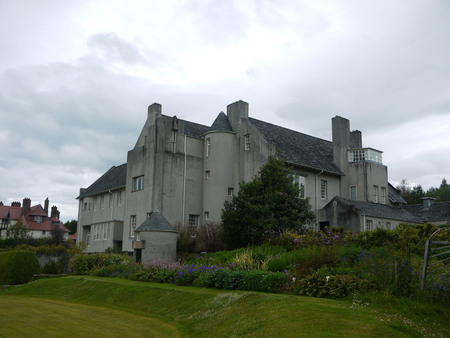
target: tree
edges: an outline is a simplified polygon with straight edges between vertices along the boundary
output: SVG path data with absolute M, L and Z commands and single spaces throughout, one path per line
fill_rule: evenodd
M 259 174 L 254 177 L 252 181 L 240 183 L 238 194 L 233 196 L 232 201 L 225 201 L 224 208 L 222 212 L 222 220 L 224 241 L 230 247 L 242 247 L 251 244 L 259 245 L 266 237 L 278 235 L 287 230 L 301 231 L 306 223 L 316 217 L 311 210 L 308 197 L 304 199 L 299 197 L 299 188 L 298 183 L 294 184 L 288 168 L 284 165 L 284 161 L 280 160 L 273 156 L 269 156 L 267 163 L 262 167 Z
M 67 221 L 64 225 L 69 231 L 70 229 L 70 234 L 73 234 L 77 232 L 77 220 L 73 220 L 73 218 L 71 221 Z
M 22 220 L 19 219 L 15 224 L 7 229 L 6 237 L 12 238 L 17 241 L 21 241 L 27 238 L 28 233 L 28 229 L 23 225 Z

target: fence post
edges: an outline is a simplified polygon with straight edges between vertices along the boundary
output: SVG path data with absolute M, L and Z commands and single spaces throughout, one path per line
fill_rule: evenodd
M 428 259 L 429 253 L 429 247 L 430 239 L 426 240 L 425 245 L 424 259 L 422 275 L 421 285 L 421 289 L 423 290 L 425 285 L 425 281 L 427 272 Z

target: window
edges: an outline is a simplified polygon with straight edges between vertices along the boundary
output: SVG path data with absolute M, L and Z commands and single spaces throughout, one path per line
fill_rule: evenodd
M 297 182 L 298 183 L 299 191 L 299 197 L 304 198 L 305 196 L 305 184 L 306 178 L 303 176 L 292 174 L 293 175 L 291 175 L 294 186 Z
M 228 195 L 231 196 L 232 196 L 234 192 L 234 188 L 230 187 L 228 187 Z
M 378 195 L 378 186 L 374 185 L 373 188 L 373 201 L 374 203 L 378 203 L 379 202 Z
M 39 224 L 40 223 L 42 222 L 42 216 L 34 216 L 34 221 Z
M 46 235 L 46 231 L 44 229 L 42 232 L 43 237 L 44 236 Z
M 367 231 L 368 231 L 372 230 L 373 222 L 372 220 L 366 220 L 365 229 Z
M 134 230 L 136 229 L 136 215 L 131 215 L 130 220 L 130 238 L 134 238 L 135 236 Z
M 170 151 L 173 153 L 177 152 L 176 151 L 176 132 L 174 131 L 173 130 L 171 134 L 171 138 Z
M 111 224 L 107 223 L 98 223 L 100 224 L 95 224 L 91 226 L 92 236 L 92 240 L 104 240 L 110 238 L 111 234 Z
M 189 226 L 198 226 L 199 224 L 199 217 L 200 217 L 199 215 L 189 214 Z
M 117 194 L 117 205 L 120 206 L 122 205 L 122 192 L 120 189 Z
M 321 189 L 320 191 L 321 195 L 321 199 L 327 199 L 327 181 L 325 180 L 321 180 Z
M 349 191 L 349 196 L 351 200 L 357 200 L 357 186 L 353 185 L 354 186 L 350 186 Z
M 110 196 L 109 201 L 109 208 L 112 208 L 113 207 L 114 195 L 113 193 L 110 193 L 109 198 Z
M 210 212 L 205 212 L 204 215 L 206 221 L 208 221 L 210 216 L 209 213 Z
M 210 171 L 208 170 L 209 171 L 205 171 L 205 178 L 207 181 L 210 177 Z
M 148 212 L 146 216 L 147 220 L 151 215 L 153 213 L 149 212 Z
M 246 150 L 250 150 L 250 134 L 246 134 L 244 137 L 244 149 Z
M 382 187 L 381 190 L 381 194 L 380 199 L 381 197 L 381 202 L 382 204 L 386 204 L 386 188 Z
M 104 207 L 104 195 L 101 195 L 100 198 L 100 209 L 102 209 L 103 211 Z
M 209 157 L 210 155 L 211 147 L 211 143 L 210 138 L 207 138 L 206 141 L 206 157 Z
M 133 193 L 135 191 L 143 190 L 144 188 L 144 176 L 139 176 L 134 178 L 133 177 L 132 185 L 132 189 Z
M 94 198 L 94 203 L 93 210 L 96 211 L 97 209 L 97 197 Z
M 391 223 L 390 222 L 386 222 L 386 229 L 388 230 L 392 230 L 391 227 Z

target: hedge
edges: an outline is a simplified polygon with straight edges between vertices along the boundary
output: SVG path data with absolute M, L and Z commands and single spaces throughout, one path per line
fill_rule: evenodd
M 34 274 L 40 273 L 40 266 L 37 257 L 33 252 L 27 251 L 12 251 L 8 252 L 0 252 L 0 285 L 11 285 L 30 282 Z

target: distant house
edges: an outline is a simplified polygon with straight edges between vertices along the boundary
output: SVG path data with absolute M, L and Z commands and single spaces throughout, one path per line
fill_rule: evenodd
M 43 238 L 52 236 L 52 231 L 56 230 L 61 231 L 64 240 L 67 240 L 70 232 L 62 223 L 59 218 L 60 214 L 56 206 L 52 206 L 50 217 L 48 214 L 49 202 L 48 197 L 45 201 L 44 208 L 39 204 L 31 206 L 31 201 L 29 198 L 25 198 L 22 205 L 20 202 L 12 202 L 10 206 L 6 206 L 0 201 L 0 217 L 1 221 L 0 232 L 0 238 L 7 238 L 8 229 L 9 229 L 19 222 L 21 223 L 26 230 L 28 236 L 34 238 Z
M 388 168 L 382 163 L 382 151 L 362 146 L 362 134 L 359 130 L 350 131 L 350 121 L 338 115 L 331 119 L 332 141 L 325 140 L 249 117 L 249 103 L 238 101 L 227 106 L 227 113 L 220 112 L 210 126 L 195 123 L 162 114 L 161 104 L 155 103 L 148 107 L 147 119 L 133 149 L 128 152 L 127 163 L 113 167 L 87 188 L 80 189 L 77 235 L 77 240 L 87 242 L 87 252 L 100 252 L 111 246 L 116 246 L 125 252 L 143 255 L 149 251 L 145 244 L 136 237 L 139 232 L 141 237 L 148 228 L 147 220 L 157 210 L 171 226 L 177 225 L 198 226 L 205 222 L 221 222 L 221 211 L 226 200 L 230 201 L 239 188 L 239 182 L 251 180 L 266 162 L 271 153 L 283 159 L 290 168 L 293 182 L 299 183 L 299 197 L 308 198 L 317 217 L 305 225 L 314 230 L 341 225 L 356 233 L 372 227 L 367 217 L 369 209 L 373 209 L 373 216 L 386 224 L 390 222 L 393 229 L 400 221 L 419 220 L 411 215 L 400 212 L 394 213 L 395 208 L 405 204 L 398 191 L 388 183 Z M 348 214 L 360 219 L 350 227 L 331 212 L 335 202 L 341 208 L 350 208 Z M 383 218 L 381 210 L 389 211 Z

